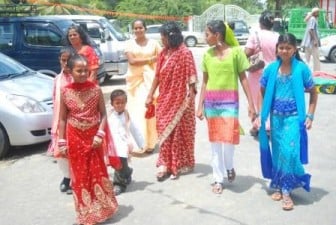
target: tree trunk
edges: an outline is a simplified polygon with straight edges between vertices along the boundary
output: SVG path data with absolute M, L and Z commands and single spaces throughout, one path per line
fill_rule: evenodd
M 282 9 L 281 4 L 281 0 L 276 0 L 275 3 L 275 17 L 280 17 L 281 15 L 281 11 Z

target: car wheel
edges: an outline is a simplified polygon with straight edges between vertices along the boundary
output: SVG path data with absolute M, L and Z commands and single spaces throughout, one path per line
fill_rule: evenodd
M 188 37 L 185 39 L 185 43 L 187 47 L 195 47 L 197 43 L 197 41 L 195 37 Z
M 0 158 L 3 158 L 8 152 L 10 144 L 9 146 L 9 140 L 6 132 L 4 128 L 0 125 Z
M 336 47 L 334 47 L 331 51 L 329 55 L 329 58 L 331 62 L 336 63 Z

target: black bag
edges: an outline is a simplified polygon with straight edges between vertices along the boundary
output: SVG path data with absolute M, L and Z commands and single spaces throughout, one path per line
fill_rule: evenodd
M 258 52 L 255 54 L 249 57 L 250 66 L 247 70 L 250 72 L 254 72 L 261 69 L 265 67 L 265 63 L 263 58 L 263 54 L 261 50 L 260 42 L 257 31 L 256 32 L 257 46 Z

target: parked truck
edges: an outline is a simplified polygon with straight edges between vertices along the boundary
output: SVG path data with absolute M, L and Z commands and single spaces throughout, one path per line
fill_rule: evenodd
M 285 10 L 283 16 L 282 24 L 284 27 L 283 31 L 294 34 L 296 36 L 297 40 L 302 41 L 302 40 L 304 36 L 307 23 L 304 20 L 305 16 L 310 12 L 311 12 L 311 8 L 292 8 L 294 9 Z M 318 18 L 318 30 L 320 38 L 331 35 L 336 34 L 336 29 L 332 27 L 332 26 L 329 22 L 328 18 L 331 18 L 331 12 L 327 12 L 323 9 L 320 9 L 319 15 Z

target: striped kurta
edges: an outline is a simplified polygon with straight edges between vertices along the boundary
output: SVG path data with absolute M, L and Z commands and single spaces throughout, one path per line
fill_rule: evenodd
M 208 74 L 208 79 L 204 102 L 204 110 L 208 125 L 209 139 L 210 142 L 217 142 L 235 144 L 239 144 L 239 136 L 240 134 L 238 117 L 239 113 L 239 102 L 238 85 L 239 73 L 245 70 L 249 67 L 249 63 L 243 51 L 240 47 L 232 47 L 231 51 L 224 59 L 220 59 L 215 55 L 214 48 L 211 48 L 204 54 L 202 66 L 203 71 Z

